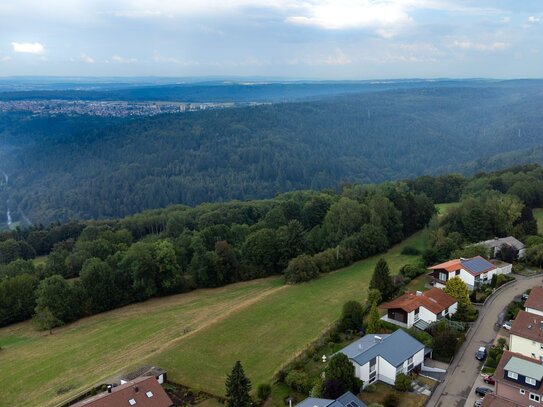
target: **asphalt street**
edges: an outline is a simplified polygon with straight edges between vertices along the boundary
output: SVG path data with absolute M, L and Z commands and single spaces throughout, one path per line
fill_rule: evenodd
M 452 407 L 471 406 L 476 398 L 470 396 L 471 390 L 480 373 L 482 363 L 474 358 L 475 353 L 480 346 L 484 346 L 492 342 L 500 328 L 495 326 L 499 319 L 503 321 L 503 313 L 505 308 L 514 298 L 535 285 L 541 285 L 542 276 L 524 277 L 517 275 L 515 282 L 503 288 L 492 296 L 484 307 L 479 308 L 479 317 L 470 330 L 465 342 L 455 357 L 449 368 L 444 380 L 435 390 L 427 405 L 431 407 Z

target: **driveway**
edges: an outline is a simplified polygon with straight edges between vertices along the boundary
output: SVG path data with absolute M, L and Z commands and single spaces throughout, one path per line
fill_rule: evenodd
M 516 296 L 521 294 L 528 289 L 543 282 L 541 276 L 524 277 L 516 275 L 516 281 L 494 294 L 484 307 L 479 308 L 479 317 L 470 330 L 465 342 L 451 364 L 443 383 L 439 383 L 427 405 L 431 407 L 460 407 L 466 405 L 471 407 L 467 402 L 473 385 L 480 373 L 482 363 L 475 359 L 474 355 L 478 348 L 493 342 L 498 329 L 495 325 L 499 318 L 503 318 L 503 312 L 505 308 Z

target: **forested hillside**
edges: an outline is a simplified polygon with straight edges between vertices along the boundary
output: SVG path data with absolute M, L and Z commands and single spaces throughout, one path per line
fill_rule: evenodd
M 56 117 L 58 133 L 41 136 L 45 119 L 29 118 L 28 128 L 36 123 L 38 138 L 27 137 L 24 128 L 13 131 L 14 125 L 2 125 L 1 138 L 11 150 L 4 154 L 0 168 L 10 175 L 10 184 L 2 190 L 7 193 L 13 217 L 18 220 L 24 212 L 34 224 L 60 220 L 116 217 L 177 203 L 192 205 L 204 202 L 272 197 L 277 193 L 297 189 L 337 188 L 343 182 L 378 182 L 446 171 L 481 170 L 481 165 L 470 164 L 477 160 L 491 160 L 494 155 L 540 146 L 543 124 L 540 107 L 543 103 L 543 86 L 538 81 L 531 83 L 509 83 L 505 86 L 453 87 L 409 89 L 341 96 L 311 102 L 285 103 L 226 110 L 207 111 L 129 120 L 112 123 L 104 119 Z M 13 121 L 13 117 L 4 115 L 0 122 Z M 500 168 L 500 159 L 493 167 Z

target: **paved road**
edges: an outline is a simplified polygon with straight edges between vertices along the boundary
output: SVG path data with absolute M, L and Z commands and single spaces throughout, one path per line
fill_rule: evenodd
M 481 363 L 475 359 L 474 355 L 478 347 L 485 345 L 493 341 L 498 329 L 495 325 L 500 315 L 515 296 L 519 295 L 535 285 L 541 284 L 541 276 L 526 277 L 516 276 L 517 280 L 512 284 L 502 289 L 493 296 L 484 307 L 480 308 L 480 314 L 469 333 L 466 340 L 450 366 L 444 381 L 436 389 L 426 406 L 433 407 L 461 407 L 465 405 L 473 385 L 480 373 Z

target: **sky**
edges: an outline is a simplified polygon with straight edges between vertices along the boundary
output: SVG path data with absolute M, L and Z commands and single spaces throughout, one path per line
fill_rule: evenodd
M 268 77 L 291 79 L 316 79 L 465 78 L 526 78 L 543 76 L 543 0 L 535 0 L 211 0 L 0 0 L 0 76 L 25 75 L 86 76 L 209 76 Z

